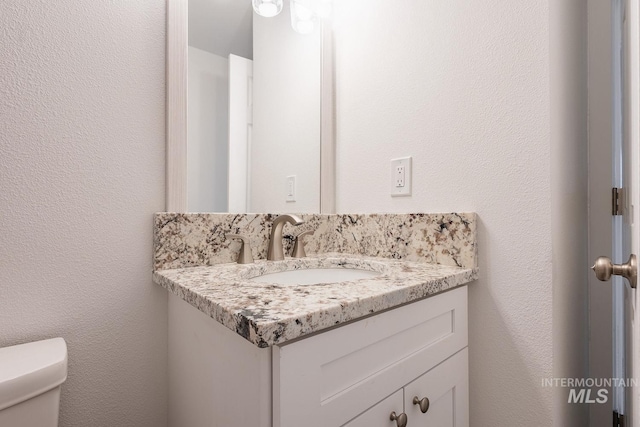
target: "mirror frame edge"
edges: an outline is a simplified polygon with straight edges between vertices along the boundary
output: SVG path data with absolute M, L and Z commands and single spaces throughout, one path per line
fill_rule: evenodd
M 166 0 L 166 150 L 165 207 L 168 212 L 187 213 L 187 106 L 188 70 L 188 0 Z M 322 28 L 321 104 L 320 109 L 321 120 L 320 149 L 320 213 L 330 214 L 336 212 L 336 166 L 334 88 L 333 50 L 334 42 L 330 24 L 323 23 Z

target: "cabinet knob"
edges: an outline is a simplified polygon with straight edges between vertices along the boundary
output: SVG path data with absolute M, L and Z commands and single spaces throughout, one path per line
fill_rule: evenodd
M 419 405 L 420 409 L 422 413 L 426 413 L 428 411 L 430 403 L 429 399 L 426 397 L 420 399 L 416 396 L 414 396 L 413 400 L 413 404 L 415 405 Z
M 392 421 L 396 421 L 397 427 L 406 427 L 408 419 L 406 414 L 404 413 L 397 415 L 395 411 L 393 411 L 390 415 L 390 420 Z

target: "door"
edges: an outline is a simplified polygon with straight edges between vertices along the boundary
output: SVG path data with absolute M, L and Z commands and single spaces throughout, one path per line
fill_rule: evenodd
M 612 254 L 615 264 L 607 258 L 600 257 L 593 266 L 599 280 L 608 280 L 613 274 L 613 377 L 619 381 L 614 382 L 613 393 L 614 425 L 640 427 L 640 416 L 633 416 L 640 413 L 639 389 L 633 385 L 637 379 L 640 353 L 640 314 L 636 311 L 638 296 L 635 286 L 637 272 L 634 254 L 640 253 L 640 228 L 638 224 L 638 204 L 640 200 L 639 165 L 640 128 L 638 119 L 640 111 L 640 9 L 636 0 L 613 0 L 613 101 L 613 203 L 613 231 Z
M 409 421 L 408 426 L 423 427 L 437 426 L 442 427 L 469 427 L 468 380 L 468 349 L 466 348 L 412 382 L 404 388 L 404 408 Z
M 248 201 L 250 197 L 250 163 L 252 124 L 252 106 L 253 61 L 230 53 L 229 58 L 229 153 L 228 176 L 228 212 L 239 213 L 244 213 L 249 211 Z
M 392 427 L 400 426 L 431 427 L 469 427 L 468 396 L 468 348 L 464 349 L 413 381 L 400 390 L 378 403 L 347 423 L 342 427 L 373 427 L 377 426 Z M 392 411 L 398 419 L 392 420 Z
M 624 186 L 628 189 L 623 218 L 623 235 L 630 237 L 622 241 L 624 256 L 632 256 L 640 253 L 640 228 L 638 222 L 639 218 L 640 186 L 640 113 L 640 8 L 637 0 L 625 0 L 625 11 L 623 45 L 624 56 L 623 89 L 624 110 L 623 121 L 624 136 L 622 145 Z M 626 286 L 624 296 L 626 338 L 628 338 L 624 352 L 626 357 L 626 378 L 637 380 L 640 366 L 640 316 L 637 288 Z M 627 425 L 640 427 L 640 389 L 632 383 L 626 390 L 625 403 Z
M 392 427 L 396 425 L 390 418 L 390 414 L 394 412 L 398 415 L 402 414 L 403 402 L 403 390 L 398 390 L 398 391 L 378 403 L 347 423 L 342 426 L 345 427 Z

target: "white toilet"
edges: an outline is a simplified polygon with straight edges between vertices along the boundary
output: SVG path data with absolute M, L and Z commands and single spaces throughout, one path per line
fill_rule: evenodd
M 63 338 L 55 338 L 46 340 L 8 347 L 0 348 L 0 427 L 58 427 L 59 402 L 61 385 L 67 378 L 67 347 Z

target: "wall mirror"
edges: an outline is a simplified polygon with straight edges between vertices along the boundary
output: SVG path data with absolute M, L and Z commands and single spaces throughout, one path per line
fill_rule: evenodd
M 330 22 L 325 13 L 331 0 L 188 0 L 167 0 L 167 210 L 181 212 L 297 212 L 334 212 L 334 163 L 332 40 Z M 282 8 L 277 15 L 271 16 L 270 6 Z

